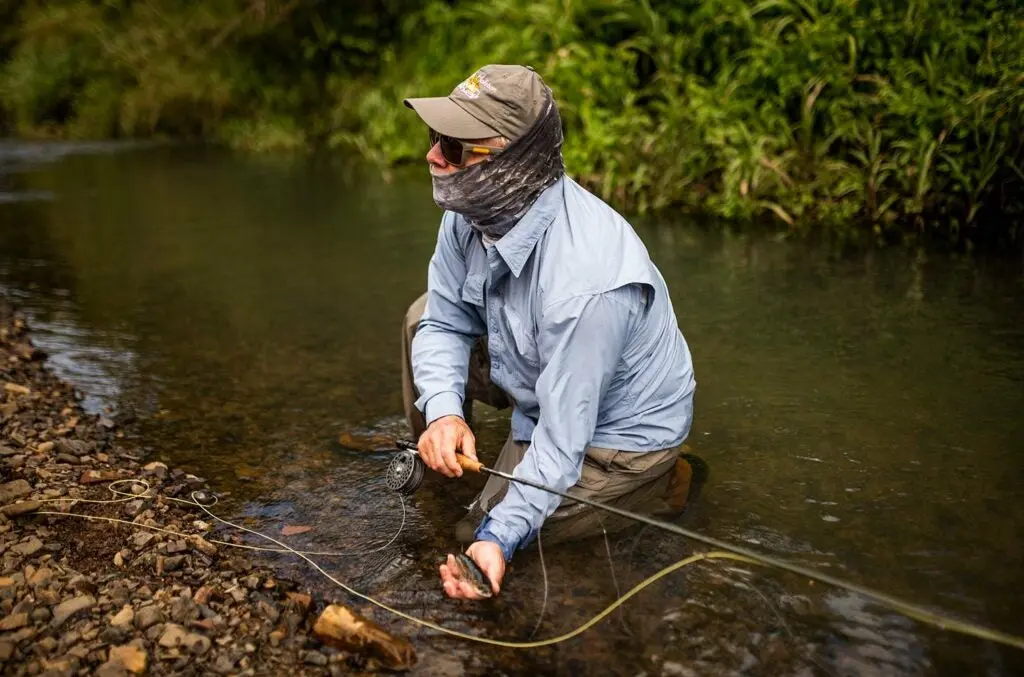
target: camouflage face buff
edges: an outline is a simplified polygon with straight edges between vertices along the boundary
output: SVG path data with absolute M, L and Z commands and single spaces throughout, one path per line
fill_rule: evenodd
M 507 233 L 527 211 L 540 194 L 561 177 L 565 170 L 561 150 L 563 139 L 559 114 L 553 100 L 549 98 L 545 111 L 529 131 L 511 145 L 500 155 L 448 175 L 432 176 L 434 201 L 443 209 L 453 211 L 467 218 L 473 228 L 491 238 L 497 239 Z

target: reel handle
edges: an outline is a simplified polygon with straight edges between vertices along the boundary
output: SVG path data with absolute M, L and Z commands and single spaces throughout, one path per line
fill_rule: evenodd
M 456 457 L 459 464 L 464 470 L 471 472 L 478 473 L 482 472 L 483 464 L 460 453 L 456 453 Z M 398 448 L 414 452 L 418 452 L 418 448 L 416 443 L 405 439 L 399 439 L 395 441 Z

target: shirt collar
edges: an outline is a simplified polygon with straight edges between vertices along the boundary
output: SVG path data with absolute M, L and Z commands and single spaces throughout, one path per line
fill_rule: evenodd
M 496 242 L 494 246 L 514 277 L 518 278 L 537 242 L 546 231 L 564 202 L 563 191 L 564 175 L 542 192 L 530 208 L 513 228 Z

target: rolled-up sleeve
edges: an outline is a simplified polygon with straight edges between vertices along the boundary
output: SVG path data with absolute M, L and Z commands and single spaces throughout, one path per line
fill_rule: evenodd
M 531 480 L 564 492 L 579 480 L 586 451 L 595 431 L 600 405 L 622 356 L 634 315 L 642 305 L 641 289 L 631 285 L 603 293 L 569 298 L 546 308 L 538 328 L 538 347 L 541 369 L 536 388 L 540 414 L 529 448 L 513 473 L 515 477 Z M 515 550 L 528 544 L 561 501 L 561 497 L 511 481 L 503 501 L 491 509 L 476 532 L 476 539 L 498 543 L 508 562 Z
M 485 332 L 486 327 L 476 310 L 462 299 L 462 289 L 465 282 L 467 269 L 465 256 L 456 238 L 454 214 L 446 213 L 440 227 L 437 244 L 428 267 L 428 291 L 426 307 L 412 342 L 411 357 L 414 381 L 420 396 L 414 405 L 423 412 L 428 425 L 438 418 L 451 414 L 462 416 L 462 411 L 470 352 L 474 341 Z

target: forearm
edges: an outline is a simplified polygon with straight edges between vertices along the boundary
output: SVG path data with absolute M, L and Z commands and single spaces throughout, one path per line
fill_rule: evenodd
M 428 268 L 427 301 L 424 313 L 418 324 L 411 346 L 411 358 L 414 383 L 419 395 L 414 405 L 423 413 L 428 424 L 445 415 L 462 415 L 469 359 L 473 342 L 484 333 L 485 327 L 477 311 L 462 299 L 462 290 L 467 274 L 465 257 L 455 232 L 455 222 L 450 214 L 442 222 L 436 247 Z

